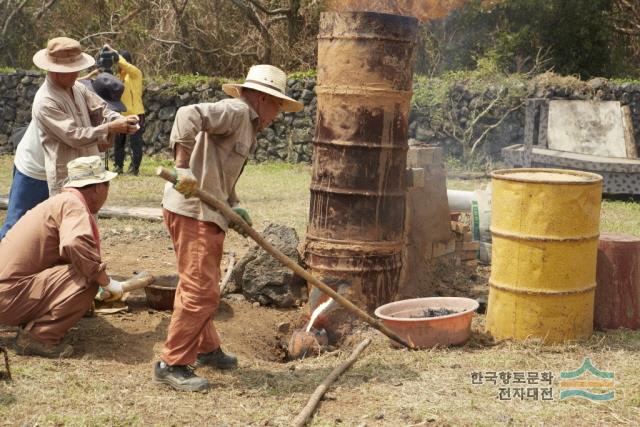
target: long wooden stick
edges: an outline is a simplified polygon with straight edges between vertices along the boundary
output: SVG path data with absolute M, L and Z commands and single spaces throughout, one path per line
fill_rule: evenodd
M 266 240 L 254 229 L 249 225 L 225 203 L 218 200 L 212 195 L 205 191 L 196 188 L 194 195 L 209 206 L 220 212 L 229 220 L 238 225 L 261 247 L 284 265 L 289 268 L 324 293 L 332 298 L 343 307 L 391 339 L 408 348 L 414 348 L 413 345 L 407 342 L 376 319 L 339 294 L 327 285 L 312 275 L 287 256 L 272 245 Z M 158 167 L 156 174 L 166 180 L 174 184 L 176 183 L 176 178 L 172 172 L 166 168 Z
M 224 295 L 226 291 L 226 287 L 230 279 L 233 269 L 235 265 L 235 254 L 230 252 L 229 256 L 229 260 L 226 273 L 220 285 L 220 295 Z
M 6 379 L 9 381 L 13 380 L 12 379 L 10 368 L 9 360 L 7 351 L 4 347 L 0 346 L 0 353 L 4 353 L 4 361 L 6 373 Z M 2 378 L 1 375 L 0 378 Z
M 141 289 L 147 287 L 155 281 L 155 277 L 147 272 L 143 271 L 138 273 L 129 279 L 122 282 L 122 288 L 123 292 L 130 292 L 137 289 Z
M 315 390 L 305 406 L 294 420 L 293 425 L 297 427 L 301 427 L 304 426 L 315 410 L 320 401 L 329 388 L 336 380 L 342 374 L 353 365 L 360 354 L 371 342 L 371 338 L 367 338 L 354 349 L 348 359 L 346 360 L 332 371 L 326 378 Z
M 122 294 L 119 300 L 125 301 L 125 294 L 134 290 L 141 289 L 145 288 L 151 284 L 155 281 L 155 277 L 151 275 L 145 271 L 142 271 L 133 276 L 125 281 L 121 282 L 122 288 Z M 106 290 L 101 291 L 96 298 L 101 301 L 107 300 L 111 297 L 110 292 Z M 101 313 L 105 313 L 104 309 Z

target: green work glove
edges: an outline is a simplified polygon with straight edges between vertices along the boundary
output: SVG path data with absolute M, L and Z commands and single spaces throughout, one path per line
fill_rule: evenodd
M 248 225 L 252 226 L 253 224 L 251 219 L 247 210 L 241 207 L 233 207 L 232 210 L 242 218 Z
M 190 198 L 198 187 L 198 183 L 196 179 L 189 168 L 175 168 L 174 173 L 175 178 L 176 176 L 176 184 L 174 184 L 174 188 L 179 192 L 185 196 L 185 198 Z
M 247 210 L 241 207 L 233 207 L 232 210 L 237 214 L 250 226 L 253 224 Z M 247 237 L 247 234 L 241 226 L 233 222 L 231 222 L 229 227 L 244 237 Z

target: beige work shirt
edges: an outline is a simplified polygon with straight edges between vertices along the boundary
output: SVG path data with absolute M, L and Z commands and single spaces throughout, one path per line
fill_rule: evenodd
M 0 288 L 4 285 L 10 286 L 22 281 L 30 281 L 36 275 L 46 269 L 59 265 L 71 264 L 81 275 L 87 278 L 88 282 L 106 286 L 109 282 L 91 227 L 90 213 L 78 196 L 69 192 L 63 192 L 46 200 L 27 212 L 12 228 L 0 243 Z
M 107 122 L 119 118 L 120 114 L 109 109 L 103 100 L 80 83 L 76 83 L 72 88 L 73 97 L 63 88 L 55 84 L 48 76 L 43 84 L 35 95 L 32 112 L 37 124 L 40 139 L 44 149 L 45 157 L 45 169 L 50 195 L 55 195 L 60 191 L 67 176 L 67 163 L 75 158 L 99 154 L 98 143 L 106 144 L 108 140 Z
M 174 150 L 177 143 L 191 150 L 189 165 L 202 190 L 207 191 L 220 200 L 228 202 L 230 206 L 236 206 L 239 201 L 235 192 L 235 186 L 250 153 L 255 150 L 258 124 L 258 115 L 244 99 L 224 99 L 215 103 L 204 103 L 181 107 L 177 112 L 170 138 L 170 147 Z M 196 198 L 187 199 L 173 188 L 173 184 L 167 183 L 164 190 L 163 207 L 171 212 L 200 220 L 217 224 L 225 232 L 228 227 L 228 222 L 222 214 L 206 205 Z

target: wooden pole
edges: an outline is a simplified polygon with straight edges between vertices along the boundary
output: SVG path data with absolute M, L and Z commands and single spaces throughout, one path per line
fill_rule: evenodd
M 222 296 L 224 295 L 226 291 L 226 287 L 231 277 L 232 272 L 235 265 L 235 254 L 230 252 L 229 256 L 229 260 L 226 273 L 220 285 L 220 295 Z
M 141 289 L 147 287 L 155 281 L 155 277 L 144 271 L 138 273 L 129 279 L 121 283 L 122 287 L 123 293 L 132 291 L 137 289 Z
M 301 277 L 335 300 L 340 305 L 391 339 L 408 348 L 414 348 L 414 347 L 388 328 L 377 319 L 374 318 L 338 293 L 321 281 L 312 275 L 283 253 L 273 246 L 266 240 L 254 229 L 250 226 L 237 214 L 233 211 L 229 205 L 218 200 L 212 195 L 205 191 L 196 188 L 194 195 L 202 201 L 221 213 L 230 221 L 240 226 L 247 235 L 249 236 L 261 247 L 284 265 L 289 268 Z M 176 178 L 172 172 L 166 168 L 158 167 L 156 174 L 166 180 L 174 184 L 176 183 Z
M 0 353 L 4 353 L 4 362 L 5 366 L 6 374 L 0 373 L 0 379 L 6 379 L 11 382 L 12 378 L 10 370 L 9 359 L 7 350 L 5 348 L 0 346 Z
M 342 374 L 353 365 L 360 354 L 371 342 L 371 338 L 367 338 L 354 349 L 348 359 L 343 362 L 342 364 L 335 368 L 315 390 L 303 409 L 293 421 L 293 425 L 296 427 L 300 427 L 304 426 L 315 410 L 320 401 L 329 388 L 336 380 Z

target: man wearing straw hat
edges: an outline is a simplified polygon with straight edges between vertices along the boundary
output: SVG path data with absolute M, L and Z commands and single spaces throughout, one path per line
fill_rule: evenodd
M 174 309 L 163 351 L 154 369 L 154 380 L 182 391 L 202 391 L 209 387 L 208 381 L 195 375 L 190 367 L 207 365 L 219 369 L 237 367 L 237 358 L 222 351 L 220 338 L 211 318 L 218 306 L 220 297 L 219 290 L 220 266 L 225 235 L 229 224 L 223 215 L 195 198 L 188 198 L 197 186 L 226 202 L 251 225 L 251 220 L 246 210 L 240 207 L 235 191 L 235 186 L 249 155 L 256 147 L 256 134 L 270 124 L 280 111 L 295 112 L 302 110 L 303 105 L 285 95 L 286 75 L 282 70 L 270 65 L 257 65 L 250 68 L 245 84 L 225 84 L 222 89 L 233 98 L 213 103 L 205 103 L 181 107 L 177 112 L 170 138 L 170 145 L 174 153 L 178 182 L 174 188 L 170 183 L 165 186 L 163 201 L 164 219 L 172 239 L 177 258 L 179 280 L 174 303 Z
M 13 178 L 9 194 L 7 213 L 4 224 L 0 230 L 0 241 L 6 235 L 14 224 L 28 211 L 49 197 L 49 190 L 45 166 L 45 156 L 43 147 L 39 138 L 39 131 L 36 125 L 36 120 L 31 120 L 16 150 L 14 161 Z M 120 80 L 108 73 L 100 73 L 91 80 L 83 79 L 78 80 L 99 96 L 108 106 L 112 111 L 123 112 L 126 108 L 120 100 L 124 87 Z
M 59 192 L 66 177 L 66 165 L 72 159 L 84 156 L 97 155 L 101 149 L 106 149 L 113 141 L 108 139 L 109 134 L 134 134 L 137 129 L 137 116 L 124 117 L 113 111 L 95 94 L 84 85 L 76 82 L 79 72 L 93 65 L 95 61 L 92 57 L 82 52 L 80 42 L 66 37 L 59 37 L 49 40 L 46 48 L 39 51 L 33 57 L 34 64 L 47 72 L 46 80 L 35 95 L 32 112 L 39 131 L 39 135 L 45 154 L 45 168 L 50 196 Z
M 74 348 L 62 342 L 64 335 L 88 311 L 100 285 L 116 298 L 122 294 L 122 286 L 108 277 L 101 256 L 98 230 L 94 216 L 104 204 L 108 195 L 109 183 L 117 174 L 105 170 L 99 155 L 74 159 L 68 165 L 68 177 L 61 193 L 46 200 L 27 212 L 15 225 L 13 229 L 0 243 L 0 324 L 20 326 L 16 341 L 16 350 L 18 354 L 48 357 L 66 357 L 72 354 Z

